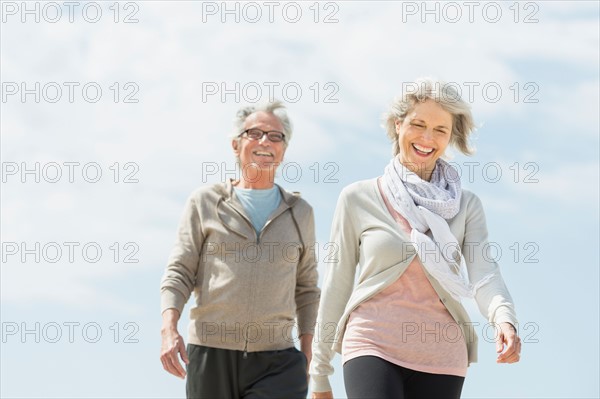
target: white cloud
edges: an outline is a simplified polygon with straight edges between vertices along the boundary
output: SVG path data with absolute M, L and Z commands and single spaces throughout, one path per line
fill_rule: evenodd
M 599 200 L 600 164 L 597 160 L 591 161 L 580 162 L 563 165 L 551 171 L 541 170 L 539 174 L 539 182 L 532 185 L 534 188 L 526 188 L 525 185 L 514 185 L 521 191 L 547 201 L 558 201 L 563 204 L 568 206 L 572 206 L 574 211 L 587 213 L 590 217 L 598 218 L 600 199 Z
M 222 176 L 202 176 L 203 161 L 233 166 L 233 156 L 227 139 L 235 112 L 245 101 L 236 104 L 230 94 L 224 104 L 218 95 L 202 100 L 202 82 L 251 83 L 280 82 L 275 96 L 282 97 L 281 86 L 287 82 L 299 83 L 304 93 L 299 102 L 287 104 L 297 130 L 286 159 L 309 167 L 333 160 L 341 165 L 338 184 L 300 182 L 303 198 L 311 199 L 317 215 L 317 235 L 327 241 L 335 198 L 345 182 L 378 175 L 390 157 L 390 147 L 379 120 L 404 83 L 424 74 L 460 83 L 479 82 L 473 105 L 476 121 L 487 122 L 478 143 L 482 152 L 471 161 L 497 161 L 505 174 L 493 190 L 479 189 L 486 183 L 479 173 L 475 187 L 485 206 L 493 235 L 514 238 L 514 221 L 541 221 L 520 234 L 549 230 L 548 206 L 553 206 L 562 216 L 581 209 L 598 220 L 598 2 L 527 2 L 539 6 L 538 24 L 512 23 L 511 5 L 525 6 L 525 2 L 501 2 L 505 18 L 495 25 L 479 19 L 474 23 L 421 23 L 418 16 L 403 23 L 402 6 L 425 2 L 329 2 L 339 7 L 337 24 L 312 23 L 312 2 L 302 3 L 305 19 L 294 25 L 279 18 L 275 23 L 221 23 L 218 16 L 203 24 L 200 2 L 137 2 L 139 24 L 112 24 L 111 2 L 103 3 L 106 18 L 94 25 L 79 18 L 73 23 L 20 23 L 19 15 L 2 24 L 1 52 L 2 82 L 97 82 L 103 86 L 103 100 L 93 105 L 82 100 L 79 88 L 75 103 L 21 103 L 17 95 L 2 105 L 2 162 L 99 162 L 106 178 L 98 183 L 24 183 L 12 180 L 2 186 L 2 242 L 99 242 L 105 254 L 100 262 L 21 262 L 17 255 L 1 265 L 2 309 L 25 304 L 60 312 L 73 308 L 107 310 L 109 314 L 140 314 L 152 300 L 157 305 L 159 278 L 172 245 L 185 198 L 194 188 Z M 138 184 L 113 183 L 110 165 L 132 161 L 139 165 Z M 510 86 L 531 81 L 539 84 L 539 104 L 514 103 Z M 111 84 L 133 82 L 139 85 L 138 104 L 113 103 Z M 561 301 L 548 305 L 574 308 L 570 287 L 586 287 L 588 273 L 572 274 L 574 284 L 565 284 L 548 274 L 548 283 L 567 289 Z M 522 179 L 526 161 L 540 164 L 536 184 L 514 183 L 514 162 L 519 162 Z M 467 396 L 489 397 L 494 365 L 492 360 L 488 377 L 472 379 Z M 557 382 L 548 384 L 545 391 L 534 385 L 521 384 L 530 396 L 575 395 Z M 120 243 L 120 256 L 126 255 L 125 242 L 138 244 L 137 263 L 114 262 L 111 244 Z M 504 91 L 498 103 L 484 101 L 480 86 L 496 81 Z M 12 388 L 3 387 L 4 396 L 33 396 L 25 381 L 14 379 Z M 544 369 L 538 358 L 515 372 L 527 377 L 534 368 L 558 377 L 564 368 Z M 597 396 L 597 388 L 578 380 L 577 368 L 571 369 L 580 396 Z M 59 396 L 81 396 L 56 373 L 47 377 L 64 387 Z M 160 388 L 142 389 L 142 397 L 179 389 L 157 379 Z M 538 235 L 544 257 L 555 244 L 555 236 Z M 326 82 L 336 83 L 335 103 L 323 103 Z M 103 375 L 98 365 L 115 361 L 108 353 L 92 366 L 92 374 Z M 518 304 L 521 317 L 527 317 L 527 296 L 522 294 Z M 343 393 L 339 371 L 332 381 L 339 394 Z M 314 102 L 313 83 L 320 83 L 320 102 Z M 551 259 L 543 268 L 560 268 L 561 260 Z M 579 362 L 593 372 L 598 359 Z M 597 270 L 595 262 L 581 262 L 583 270 Z M 140 342 L 144 351 L 152 351 L 153 342 Z M 593 240 L 598 231 L 578 231 Z M 579 246 L 567 237 L 562 242 L 574 248 Z M 514 145 L 527 138 L 527 148 Z M 148 299 L 149 284 L 156 295 Z M 35 311 L 27 317 L 45 318 Z M 57 359 L 59 366 L 72 358 Z M 502 123 L 519 128 L 505 130 Z M 139 368 L 144 374 L 153 366 Z M 588 317 L 575 311 L 573 317 Z M 24 346 L 12 346 L 22 353 Z
M 2 301 L 6 303 L 17 303 L 21 305 L 28 305 L 37 303 L 58 304 L 69 307 L 93 310 L 97 309 L 110 310 L 119 314 L 135 314 L 140 312 L 141 307 L 123 299 L 120 295 L 106 289 L 98 288 L 98 281 L 104 280 L 95 276 L 95 280 L 80 268 L 91 265 L 71 265 L 71 267 L 41 264 L 10 266 L 4 264 L 1 272 L 2 284 Z M 96 268 L 95 264 L 89 268 Z
M 139 23 L 127 25 L 105 22 L 93 25 L 78 21 L 73 24 L 7 24 L 3 25 L 2 59 L 3 75 L 12 81 L 97 81 L 104 87 L 103 99 L 94 105 L 84 101 L 34 104 L 11 101 L 3 106 L 3 156 L 10 161 L 74 161 L 101 163 L 107 178 L 113 177 L 108 167 L 115 163 L 136 162 L 140 183 L 127 189 L 117 185 L 66 185 L 60 190 L 50 189 L 49 184 L 15 189 L 3 202 L 3 233 L 21 238 L 49 239 L 70 234 L 84 237 L 81 214 L 85 216 L 99 240 L 111 241 L 118 225 L 120 237 L 144 237 L 146 215 L 179 215 L 181 198 L 208 179 L 202 175 L 202 162 L 224 163 L 232 168 L 234 159 L 227 138 L 232 128 L 232 118 L 238 106 L 229 95 L 223 104 L 217 94 L 202 102 L 202 82 L 226 82 L 230 89 L 234 83 L 256 82 L 266 90 L 263 82 L 280 82 L 275 94 L 281 98 L 280 86 L 289 81 L 299 84 L 304 92 L 301 100 L 288 106 L 297 130 L 286 158 L 308 166 L 320 161 L 360 159 L 374 168 L 364 175 L 377 175 L 389 156 L 389 146 L 379 118 L 405 83 L 418 76 L 429 75 L 460 83 L 466 93 L 465 82 L 497 82 L 504 91 L 499 103 L 483 102 L 480 89 L 475 90 L 474 114 L 479 121 L 525 113 L 523 106 L 514 103 L 509 87 L 525 78 L 513 66 L 521 60 L 537 59 L 580 67 L 598 68 L 596 23 L 580 19 L 565 20 L 554 14 L 540 14 L 539 24 L 514 24 L 508 17 L 498 24 L 487 23 L 480 18 L 474 23 L 422 23 L 415 17 L 403 24 L 401 3 L 382 3 L 373 8 L 365 2 L 339 2 L 338 24 L 314 24 L 307 4 L 303 21 L 294 25 L 280 19 L 273 24 L 221 23 L 216 18 L 202 24 L 198 4 L 182 3 L 173 4 L 140 2 Z M 545 103 L 538 104 L 554 123 L 567 123 L 574 116 L 582 126 L 597 126 L 597 81 L 584 81 L 577 84 L 574 95 L 583 101 L 568 113 L 561 113 L 561 87 L 544 92 Z M 567 172 L 542 178 L 534 191 L 545 194 L 560 186 L 564 201 L 570 201 L 566 191 L 575 188 Z M 110 86 L 115 82 L 134 82 L 139 85 L 138 104 L 113 103 Z M 333 93 L 322 86 L 329 81 L 337 85 L 333 103 L 322 103 L 324 96 Z M 321 185 L 303 191 L 306 197 L 322 198 Z M 320 84 L 320 101 L 315 104 L 313 83 Z M 510 149 L 498 149 L 506 160 L 511 158 Z M 103 272 L 119 274 L 118 269 L 107 267 Z M 45 278 L 58 279 L 60 275 L 48 274 Z M 6 40 L 14 34 L 21 40 Z M 586 179 L 595 177 L 589 170 Z M 502 202 L 491 206 L 506 207 Z M 162 224 L 167 219 L 157 216 Z
M 590 139 L 598 142 L 600 129 L 598 109 L 600 109 L 599 94 L 600 81 L 596 79 L 592 80 L 582 80 L 576 84 L 569 87 L 559 86 L 557 85 L 550 88 L 545 96 L 546 105 L 544 115 L 550 118 L 551 116 L 554 129 L 550 130 L 557 133 L 565 138 L 572 137 Z

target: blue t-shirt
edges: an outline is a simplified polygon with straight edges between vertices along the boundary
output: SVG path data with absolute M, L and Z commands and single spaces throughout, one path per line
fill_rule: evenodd
M 269 189 L 246 189 L 234 187 L 235 192 L 238 198 L 248 215 L 258 235 L 264 226 L 270 214 L 279 206 L 281 199 L 281 194 L 279 189 L 276 185 Z

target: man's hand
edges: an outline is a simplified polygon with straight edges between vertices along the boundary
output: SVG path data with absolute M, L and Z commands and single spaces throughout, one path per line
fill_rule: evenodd
M 179 318 L 179 312 L 175 309 L 168 309 L 163 312 L 163 324 L 161 331 L 162 340 L 160 358 L 164 369 L 168 372 L 183 379 L 187 376 L 185 371 L 179 360 L 180 356 L 186 365 L 190 362 L 189 361 L 185 347 L 184 338 L 177 332 L 177 322 Z
M 497 331 L 496 344 L 496 350 L 498 354 L 497 363 L 514 363 L 520 361 L 521 345 L 521 341 L 517 334 L 513 325 L 506 322 L 498 324 L 499 331 Z M 507 348 L 503 348 L 505 344 Z
M 311 334 L 304 334 L 300 336 L 300 349 L 304 354 L 306 356 L 307 362 L 307 367 L 306 371 L 307 375 L 307 378 L 309 378 L 308 372 L 312 358 L 312 347 L 313 335 Z

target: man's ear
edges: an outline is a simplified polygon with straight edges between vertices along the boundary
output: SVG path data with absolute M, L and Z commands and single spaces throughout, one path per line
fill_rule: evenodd
M 231 143 L 234 153 L 237 156 L 239 156 L 238 142 L 239 141 L 234 139 Z

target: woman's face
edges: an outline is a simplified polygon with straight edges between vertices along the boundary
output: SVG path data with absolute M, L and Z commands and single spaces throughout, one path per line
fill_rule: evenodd
M 400 152 L 399 151 L 400 162 L 424 180 L 429 181 L 437 160 L 444 152 L 450 141 L 452 129 L 452 115 L 433 100 L 429 99 L 424 102 L 418 102 L 402 121 L 396 120 L 396 131 L 398 135 Z

